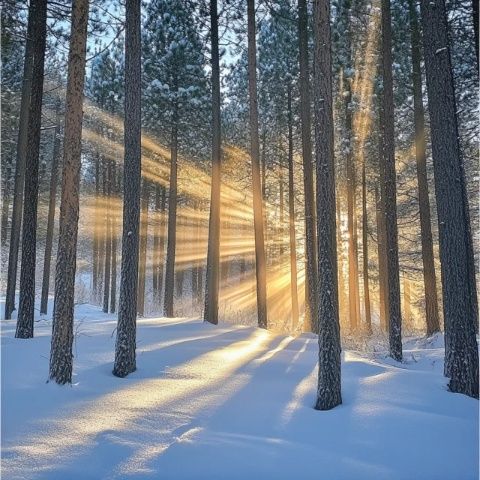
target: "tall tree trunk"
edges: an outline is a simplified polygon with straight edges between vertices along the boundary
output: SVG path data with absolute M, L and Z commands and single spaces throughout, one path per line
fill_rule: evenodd
M 381 177 L 382 197 L 384 197 L 387 263 L 389 322 L 389 345 L 391 357 L 398 361 L 402 360 L 401 320 L 398 245 L 396 201 L 395 143 L 394 138 L 394 112 L 391 44 L 391 23 L 390 0 L 381 0 L 382 22 L 382 68 L 383 90 L 381 97 L 383 116 L 383 156 L 380 169 Z
M 478 0 L 472 0 L 472 12 L 474 31 L 475 48 L 477 63 L 477 70 L 478 72 L 479 62 L 479 4 Z
M 97 152 L 95 154 L 95 189 L 94 212 L 95 212 L 94 219 L 93 245 L 92 250 L 93 262 L 92 285 L 94 302 L 96 302 L 98 297 L 99 256 L 99 223 L 100 207 L 99 203 L 100 189 L 100 158 Z
M 166 317 L 174 317 L 173 303 L 174 299 L 175 263 L 176 237 L 177 197 L 177 160 L 178 138 L 176 114 L 174 116 L 171 139 L 171 158 L 170 177 L 169 198 L 168 221 L 167 244 L 166 270 L 165 277 L 164 313 Z
M 403 275 L 403 301 L 404 323 L 406 327 L 412 327 L 411 320 L 411 298 L 410 283 L 407 277 Z
M 35 290 L 36 246 L 36 236 L 38 193 L 38 180 L 40 139 L 44 72 L 44 64 L 46 41 L 46 17 L 47 4 L 46 0 L 39 0 L 34 2 L 35 6 L 34 12 L 35 22 L 33 33 L 35 40 L 33 52 L 32 87 L 28 118 L 28 141 L 26 153 L 26 166 L 29 175 L 25 177 L 24 193 L 27 200 L 23 202 L 22 249 L 19 306 L 16 334 L 16 338 L 33 338 Z
M 341 206 L 340 193 L 336 197 L 337 232 L 337 260 L 338 268 L 339 312 L 339 318 L 341 326 L 345 318 L 346 308 L 347 303 L 345 283 L 344 274 L 344 260 L 342 244 L 343 240 L 342 238 L 341 225 Z
M 412 75 L 414 110 L 416 159 L 421 235 L 423 270 L 427 335 L 431 335 L 440 330 L 436 282 L 431 224 L 429 195 L 427 178 L 425 125 L 422 88 L 421 65 L 420 34 L 416 6 L 414 0 L 409 0 L 411 39 L 412 63 Z
M 299 59 L 300 75 L 299 79 L 300 91 L 300 108 L 302 143 L 303 171 L 305 212 L 305 255 L 306 259 L 305 286 L 305 330 L 318 333 L 318 325 L 312 322 L 317 320 L 317 295 L 316 291 L 317 279 L 316 238 L 316 224 L 312 153 L 311 130 L 310 93 L 308 49 L 308 31 L 307 0 L 298 0 Z
M 47 314 L 48 304 L 48 299 L 50 279 L 51 260 L 53 241 L 54 225 L 56 202 L 57 183 L 60 149 L 60 137 L 61 131 L 59 106 L 58 102 L 56 114 L 56 124 L 54 132 L 54 143 L 52 161 L 50 182 L 47 227 L 44 261 L 41 298 L 40 313 Z
M 139 257 L 138 287 L 137 308 L 139 316 L 144 316 L 145 310 L 145 296 L 146 274 L 146 266 L 148 231 L 148 211 L 150 187 L 147 181 L 144 178 L 143 183 L 141 203 L 140 232 Z
M 363 277 L 364 299 L 365 318 L 366 328 L 369 333 L 372 331 L 369 283 L 368 240 L 368 228 L 367 205 L 367 200 L 366 195 L 367 191 L 366 184 L 366 170 L 365 159 L 362 168 L 362 237 L 363 259 Z
M 258 318 L 258 326 L 266 329 L 268 324 L 267 313 L 266 267 L 266 261 L 264 237 L 263 212 L 260 179 L 260 162 L 258 124 L 257 88 L 256 71 L 256 33 L 255 10 L 255 0 L 247 0 L 248 34 L 248 72 L 249 94 L 250 135 L 252 170 L 253 202 L 255 245 L 256 275 L 257 310 Z
M 319 299 L 318 320 L 319 364 L 317 397 L 315 409 L 328 410 L 342 403 L 341 392 L 341 352 L 338 310 L 338 286 L 337 267 L 335 191 L 334 138 L 332 96 L 332 72 L 330 18 L 330 4 L 328 0 L 314 0 L 315 71 L 314 76 L 316 157 L 317 175 L 316 179 L 317 193 L 317 210 L 318 266 L 318 291 Z
M 125 145 L 124 162 L 124 192 L 121 279 L 119 300 L 117 333 L 113 374 L 119 377 L 123 377 L 136 370 L 136 357 L 135 353 L 136 343 L 137 286 L 138 268 L 141 167 L 141 25 L 141 0 L 130 0 L 126 3 L 125 46 L 125 102 L 124 141 Z
M 445 334 L 445 372 L 450 378 L 449 387 L 452 392 L 462 393 L 478 398 L 479 393 L 478 372 L 478 349 L 475 332 L 476 316 L 476 302 L 474 285 L 471 280 L 474 275 L 474 266 L 469 254 L 471 242 L 469 227 L 468 206 L 465 193 L 465 176 L 462 165 L 458 131 L 454 86 L 447 31 L 447 18 L 444 0 L 438 0 L 434 3 L 422 0 L 421 7 L 428 100 L 429 107 L 437 209 L 439 229 L 439 240 L 442 280 Z
M 111 282 L 110 305 L 110 313 L 115 313 L 116 309 L 116 298 L 117 276 L 117 255 L 118 219 L 119 213 L 116 207 L 112 207 L 111 226 Z M 120 190 L 120 178 L 118 178 L 118 186 L 117 183 L 117 173 L 115 163 L 112 162 L 112 186 L 111 197 L 114 193 L 115 206 L 117 203 L 117 196 Z
M 17 276 L 18 258 L 23 207 L 27 144 L 29 128 L 29 115 L 32 86 L 32 75 L 34 56 L 34 48 L 39 48 L 38 41 L 35 30 L 37 2 L 32 0 L 29 5 L 27 33 L 23 76 L 18 138 L 17 146 L 11 227 L 9 251 L 6 295 L 5 306 L 5 319 L 11 319 L 12 312 L 15 308 L 15 295 Z
M 97 279 L 97 287 L 96 300 L 100 305 L 102 301 L 102 295 L 104 284 L 104 271 L 106 247 L 106 232 L 105 225 L 103 221 L 105 215 L 106 205 L 106 200 L 105 192 L 103 188 L 105 184 L 105 169 L 101 167 L 104 165 L 105 160 L 103 156 L 99 156 L 99 191 L 100 189 L 100 183 L 102 183 L 102 192 L 101 199 L 99 202 L 100 208 L 98 217 L 102 219 L 100 224 L 97 226 L 98 230 L 98 256 Z
M 160 302 L 160 296 L 163 289 L 164 272 L 165 254 L 165 241 L 166 219 L 166 188 L 162 186 L 161 199 L 161 209 L 160 228 L 161 226 L 160 235 L 160 240 L 159 249 L 160 253 L 159 266 L 158 280 L 159 300 Z
M 212 69 L 211 73 L 212 89 L 212 180 L 208 240 L 208 244 L 204 315 L 204 320 L 214 324 L 218 324 L 219 267 L 220 245 L 220 219 L 221 213 L 220 209 L 221 201 L 220 193 L 221 189 L 221 129 L 220 108 L 221 104 L 220 87 L 219 50 L 218 25 L 217 0 L 210 0 L 211 40 L 211 61 Z
M 105 205 L 105 222 L 104 226 L 105 230 L 105 253 L 104 276 L 103 307 L 103 312 L 108 314 L 109 308 L 110 282 L 111 266 L 111 203 L 110 199 L 111 193 L 112 177 L 111 164 L 110 160 L 106 160 L 103 165 L 103 172 L 104 176 L 103 183 L 103 190 Z
M 294 170 L 293 145 L 293 121 L 291 84 L 288 87 L 288 156 L 289 178 L 289 229 L 290 251 L 290 272 L 291 276 L 290 280 L 291 296 L 291 311 L 292 329 L 294 332 L 298 324 L 299 316 L 297 277 L 296 235 L 295 224 Z
M 279 173 L 279 219 L 278 232 L 275 236 L 278 243 L 279 249 L 279 256 L 278 263 L 282 264 L 284 254 L 285 250 L 284 239 L 285 208 L 284 189 L 284 181 L 283 174 L 284 166 L 283 153 L 279 148 L 281 155 L 279 161 L 280 166 Z
M 57 254 L 55 284 L 55 294 L 49 376 L 59 384 L 71 383 L 73 354 L 72 355 L 76 257 L 79 205 L 79 192 L 81 161 L 81 145 L 86 48 L 89 0 L 74 0 L 72 6 L 71 29 L 67 85 L 63 151 L 62 188 L 59 224 L 59 240 Z

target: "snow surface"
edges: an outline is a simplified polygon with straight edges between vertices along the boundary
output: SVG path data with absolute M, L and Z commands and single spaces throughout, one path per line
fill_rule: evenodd
M 343 352 L 343 405 L 327 412 L 315 411 L 317 342 L 313 335 L 284 336 L 249 327 L 215 326 L 191 319 L 139 318 L 137 371 L 123 380 L 112 376 L 116 316 L 103 314 L 97 307 L 82 305 L 76 309 L 74 385 L 61 387 L 47 382 L 51 321 L 36 321 L 34 340 L 14 339 L 15 321 L 2 321 L 2 479 L 95 479 L 140 478 L 165 479 L 346 479 L 465 480 L 478 478 L 478 401 L 447 392 L 443 369 L 443 338 L 408 340 L 404 346 L 405 363 L 394 362 L 383 351 L 372 354 L 350 351 Z

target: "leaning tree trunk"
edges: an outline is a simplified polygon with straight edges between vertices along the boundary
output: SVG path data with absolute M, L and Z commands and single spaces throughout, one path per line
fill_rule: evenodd
M 68 71 L 63 151 L 62 191 L 59 224 L 59 240 L 57 254 L 55 284 L 55 294 L 50 359 L 50 369 L 49 376 L 59 384 L 71 383 L 73 355 L 72 351 L 73 337 L 74 297 L 79 206 L 79 193 L 81 162 L 81 145 L 83 110 L 83 103 L 88 15 L 89 4 L 88 0 L 74 0 L 72 6 L 72 17 Z
M 288 87 L 288 156 L 289 178 L 289 224 L 290 258 L 290 269 L 291 307 L 292 331 L 295 331 L 298 324 L 299 314 L 297 280 L 297 267 L 296 244 L 295 217 L 294 176 L 293 138 L 293 122 L 291 84 Z
M 330 5 L 328 0 L 314 0 L 315 71 L 314 76 L 316 156 L 317 175 L 316 179 L 317 193 L 317 210 L 318 266 L 318 285 L 319 305 L 318 314 L 319 332 L 318 336 L 319 348 L 319 365 L 317 399 L 315 408 L 319 410 L 328 410 L 342 403 L 341 392 L 341 352 L 338 310 L 338 284 L 337 269 L 335 187 L 334 140 L 332 93 L 331 37 L 330 28 Z
M 124 162 L 124 197 L 122 247 L 121 277 L 118 314 L 118 321 L 113 374 L 119 377 L 124 377 L 136 370 L 136 328 L 139 233 L 141 171 L 141 25 L 141 0 L 129 0 L 126 4 L 125 49 L 125 102 L 124 141 L 125 145 Z
M 258 124 L 257 88 L 256 73 L 256 33 L 255 10 L 255 0 L 247 0 L 248 34 L 248 72 L 249 94 L 250 138 L 252 169 L 253 203 L 255 243 L 256 277 L 257 308 L 258 320 L 258 326 L 266 329 L 268 324 L 267 315 L 266 263 L 265 249 L 263 217 L 263 210 L 260 179 L 260 162 Z
M 38 2 L 31 1 L 29 7 L 27 34 L 25 50 L 25 54 L 20 112 L 16 159 L 10 240 L 8 263 L 7 281 L 5 307 L 5 319 L 11 319 L 12 312 L 15 308 L 15 294 L 17 278 L 18 257 L 23 207 L 23 198 L 25 179 L 26 158 L 28 134 L 30 101 L 32 86 L 32 76 L 34 52 L 34 47 L 37 37 L 35 36 L 36 10 Z M 39 47 L 38 42 L 35 48 Z
M 175 113 L 173 121 L 171 140 L 171 156 L 170 177 L 168 218 L 167 249 L 165 279 L 164 313 L 166 317 L 173 317 L 174 313 L 173 302 L 174 304 L 175 270 L 176 231 L 177 203 L 177 157 L 178 143 L 177 116 Z M 176 112 L 177 108 L 175 105 L 174 109 Z
M 417 16 L 417 12 L 414 0 L 409 0 L 412 60 L 412 76 L 414 109 L 416 161 L 420 220 L 424 286 L 425 296 L 425 306 L 427 333 L 428 336 L 440 331 L 436 282 L 431 224 L 430 209 L 426 161 L 427 157 L 426 152 L 425 123 L 422 90 L 421 63 L 420 34 Z
M 421 8 L 429 111 L 432 142 L 432 154 L 434 166 L 435 188 L 439 229 L 439 240 L 442 280 L 445 334 L 445 373 L 450 377 L 449 388 L 452 391 L 479 398 L 478 370 L 478 349 L 475 331 L 476 317 L 474 296 L 475 290 L 471 280 L 474 267 L 469 255 L 470 238 L 468 208 L 465 192 L 465 176 L 461 159 L 452 68 L 449 49 L 445 3 L 441 0 L 434 2 L 421 0 Z
M 43 93 L 44 65 L 46 41 L 47 4 L 46 0 L 39 0 L 34 2 L 35 22 L 32 33 L 35 40 L 33 51 L 32 86 L 28 118 L 28 141 L 26 153 L 26 167 L 28 174 L 25 178 L 24 192 L 26 200 L 23 206 L 22 247 L 19 306 L 16 334 L 16 338 L 33 338 L 35 290 L 37 210 L 38 200 L 38 176 L 42 103 Z
M 317 296 L 316 292 L 317 280 L 316 235 L 316 222 L 313 172 L 311 128 L 310 93 L 308 50 L 308 27 L 307 0 L 298 0 L 299 59 L 300 75 L 299 79 L 300 91 L 300 109 L 302 142 L 303 176 L 305 212 L 305 269 L 305 330 L 318 333 L 318 326 L 311 321 L 317 319 Z
M 382 0 L 381 4 L 382 20 L 382 68 L 383 90 L 381 96 L 383 115 L 383 156 L 380 169 L 381 177 L 382 197 L 384 198 L 386 234 L 387 267 L 388 287 L 387 291 L 389 312 L 389 347 L 391 357 L 398 361 L 402 361 L 401 316 L 401 306 L 398 249 L 398 241 L 396 199 L 395 145 L 394 132 L 394 114 L 391 43 L 391 21 L 390 0 Z
M 51 260 L 53 241 L 54 225 L 56 202 L 56 198 L 58 170 L 60 151 L 60 135 L 61 131 L 60 120 L 59 103 L 57 103 L 56 124 L 54 132 L 54 144 L 51 171 L 49 195 L 49 200 L 47 226 L 46 242 L 45 247 L 41 301 L 40 310 L 40 314 L 47 314 L 48 304 L 48 299 L 50 279 Z

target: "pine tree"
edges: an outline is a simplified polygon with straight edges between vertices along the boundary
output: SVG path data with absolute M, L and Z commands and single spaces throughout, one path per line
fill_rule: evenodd
M 59 223 L 59 239 L 57 255 L 55 282 L 55 294 L 50 359 L 50 369 L 49 376 L 59 384 L 71 383 L 73 355 L 72 351 L 73 335 L 74 296 L 79 205 L 79 191 L 81 160 L 81 146 L 86 48 L 89 0 L 74 0 L 72 7 L 72 16 L 66 100 L 62 178 L 62 190 Z
M 211 44 L 211 61 L 212 71 L 211 75 L 212 89 L 212 169 L 211 192 L 207 261 L 204 320 L 214 324 L 218 324 L 219 267 L 220 245 L 220 209 L 221 201 L 220 197 L 221 167 L 221 125 L 220 110 L 221 106 L 220 85 L 219 46 L 217 0 L 210 0 Z
M 15 308 L 15 294 L 17 278 L 18 257 L 22 219 L 26 161 L 28 135 L 29 129 L 29 121 L 30 99 L 32 92 L 32 77 L 34 57 L 34 47 L 37 36 L 35 29 L 37 17 L 36 12 L 37 2 L 31 1 L 29 5 L 28 22 L 26 37 L 25 54 L 23 73 L 22 89 L 16 158 L 12 216 L 7 279 L 6 297 L 5 304 L 5 319 L 11 319 L 12 312 Z M 37 50 L 40 46 L 37 42 L 36 46 Z
M 318 289 L 319 300 L 318 317 L 319 332 L 318 336 L 319 348 L 319 365 L 316 410 L 328 410 L 342 403 L 341 390 L 341 353 L 338 308 L 338 283 L 337 270 L 335 188 L 334 145 L 332 85 L 331 37 L 330 26 L 330 6 L 328 0 L 314 0 L 314 34 L 315 40 L 314 59 L 315 63 L 314 78 L 315 122 L 315 146 L 317 173 L 316 181 L 317 191 L 318 272 L 319 276 Z
M 466 202 L 465 183 L 458 133 L 457 112 L 450 54 L 445 4 L 443 0 L 437 0 L 435 3 L 421 0 L 421 11 L 429 112 L 435 179 L 435 191 L 439 229 L 439 240 L 442 282 L 445 335 L 445 370 L 450 379 L 449 388 L 452 392 L 462 393 L 478 398 L 479 394 L 478 371 L 478 349 L 475 332 L 476 315 L 475 306 L 476 302 L 473 298 L 474 286 L 470 280 L 474 267 L 470 261 L 468 249 L 471 243 L 469 227 L 468 206 Z
M 402 361 L 401 320 L 398 245 L 396 197 L 395 148 L 393 90 L 391 44 L 391 23 L 390 0 L 382 0 L 381 5 L 382 18 L 381 22 L 382 28 L 382 57 L 381 68 L 383 83 L 383 91 L 381 96 L 383 120 L 382 124 L 383 156 L 380 169 L 383 204 L 385 211 L 385 243 L 387 255 L 386 268 L 388 283 L 387 295 L 388 299 L 388 307 L 389 345 L 391 357 L 398 361 Z
M 28 140 L 26 148 L 26 167 L 28 174 L 25 178 L 24 194 L 27 201 L 23 201 L 22 252 L 20 282 L 19 308 L 15 338 L 33 338 L 35 289 L 37 212 L 38 198 L 38 187 L 39 179 L 38 175 L 42 104 L 43 95 L 44 69 L 46 41 L 47 4 L 46 0 L 39 0 L 34 2 L 34 25 L 32 31 L 32 35 L 35 40 L 33 51 L 32 86 L 28 117 Z
M 260 174 L 260 152 L 259 147 L 257 91 L 256 68 L 256 35 L 255 4 L 255 0 L 247 0 L 248 36 L 248 71 L 249 93 L 250 133 L 250 141 L 252 169 L 253 202 L 255 243 L 257 304 L 258 324 L 259 328 L 267 328 L 268 323 L 267 312 L 266 267 L 266 263 L 263 219 L 264 219 L 261 193 Z
M 125 147 L 124 160 L 124 175 L 123 179 L 124 191 L 122 248 L 121 276 L 116 343 L 115 348 L 115 359 L 113 374 L 119 377 L 124 377 L 136 370 L 136 328 L 139 237 L 141 167 L 141 29 L 140 25 L 141 17 L 141 0 L 132 0 L 126 3 L 125 56 L 125 105 L 124 138 Z

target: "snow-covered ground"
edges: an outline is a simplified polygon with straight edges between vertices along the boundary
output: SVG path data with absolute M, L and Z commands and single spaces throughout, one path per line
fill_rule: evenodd
M 372 354 L 349 351 L 343 352 L 343 405 L 328 412 L 314 411 L 317 346 L 314 336 L 304 335 L 294 338 L 247 327 L 214 326 L 191 319 L 139 319 L 137 371 L 123 380 L 112 376 L 116 316 L 102 314 L 97 307 L 82 305 L 76 309 L 74 385 L 61 387 L 47 382 L 51 322 L 45 319 L 36 323 L 34 340 L 14 340 L 15 321 L 2 321 L 2 479 L 108 479 L 117 478 L 192 479 L 336 479 L 474 480 L 478 478 L 478 401 L 447 391 L 443 375 L 443 338 L 408 340 L 404 346 L 405 362 L 400 364 L 386 357 L 385 351 Z

